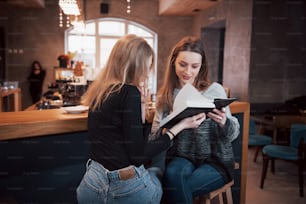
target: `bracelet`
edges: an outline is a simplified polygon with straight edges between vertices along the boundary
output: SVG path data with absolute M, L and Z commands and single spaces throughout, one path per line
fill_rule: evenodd
M 175 135 L 172 131 L 169 130 L 171 129 L 167 129 L 167 133 L 169 133 L 174 139 Z

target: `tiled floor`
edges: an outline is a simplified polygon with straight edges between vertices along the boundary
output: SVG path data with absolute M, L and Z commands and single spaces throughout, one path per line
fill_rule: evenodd
M 249 149 L 248 162 L 247 180 L 246 199 L 246 204 L 306 204 L 306 176 L 304 173 L 304 191 L 305 197 L 299 197 L 299 193 L 297 171 L 297 167 L 293 164 L 279 160 L 275 161 L 275 175 L 271 174 L 269 167 L 267 177 L 265 180 L 264 190 L 259 188 L 261 175 L 262 161 L 262 157 L 260 154 L 256 163 L 253 162 L 254 149 Z

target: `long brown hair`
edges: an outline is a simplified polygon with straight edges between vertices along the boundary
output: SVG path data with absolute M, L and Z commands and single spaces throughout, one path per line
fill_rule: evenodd
M 199 53 L 202 57 L 201 67 L 193 85 L 200 91 L 204 90 L 210 85 L 210 81 L 208 79 L 208 71 L 206 58 L 204 48 L 202 43 L 200 39 L 192 36 L 186 36 L 179 41 L 173 48 L 169 57 L 165 73 L 165 77 L 162 85 L 157 94 L 157 109 L 172 111 L 174 98 L 173 93 L 175 88 L 180 88 L 180 83 L 175 71 L 175 62 L 177 57 L 181 51 L 187 51 Z
M 112 50 L 105 66 L 95 80 L 90 86 L 82 98 L 82 104 L 90 106 L 93 110 L 99 107 L 103 101 L 105 101 L 109 96 L 111 94 L 120 90 L 124 84 L 129 84 L 137 86 L 147 78 L 149 74 L 152 69 L 154 60 L 154 51 L 146 41 L 141 37 L 131 34 L 130 34 L 123 37 L 117 41 Z M 150 67 L 147 66 L 147 60 L 152 56 L 152 63 Z

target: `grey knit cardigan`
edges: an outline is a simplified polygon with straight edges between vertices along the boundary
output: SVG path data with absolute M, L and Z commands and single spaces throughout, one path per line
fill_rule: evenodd
M 226 107 L 226 112 L 227 120 L 225 126 L 222 128 L 215 122 L 212 119 L 208 118 L 196 129 L 190 129 L 184 130 L 174 138 L 172 147 L 168 150 L 168 158 L 177 157 L 183 157 L 193 162 L 194 165 L 198 166 L 204 163 L 209 163 L 219 170 L 222 175 L 224 175 L 225 180 L 229 180 L 233 176 L 234 164 L 234 156 L 232 146 L 232 142 L 239 136 L 240 128 L 237 118 L 231 115 L 229 107 Z M 225 98 L 227 97 L 223 87 L 217 83 L 212 83 L 208 89 L 201 94 L 209 99 L 220 98 Z M 161 112 L 157 110 L 153 121 L 151 133 L 151 140 L 159 130 L 159 124 L 160 120 L 168 115 L 167 111 Z M 175 97 L 179 91 L 178 89 L 174 93 Z

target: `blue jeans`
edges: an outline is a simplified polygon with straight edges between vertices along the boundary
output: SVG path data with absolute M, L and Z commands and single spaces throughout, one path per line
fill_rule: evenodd
M 161 199 L 162 193 L 162 189 L 161 184 L 154 171 L 146 170 L 143 166 L 137 167 L 133 167 L 136 173 L 136 177 L 126 180 L 120 180 L 118 170 L 113 171 L 109 171 L 106 169 L 99 163 L 92 160 L 88 160 L 87 165 L 87 169 L 85 174 L 76 191 L 77 195 L 77 199 L 79 204 L 99 204 L 103 203 L 108 204 L 127 204 L 131 203 L 132 204 L 136 203 L 142 204 L 146 203 L 155 204 L 159 204 Z
M 208 164 L 204 164 L 198 167 L 195 167 L 192 162 L 184 158 L 176 157 L 166 166 L 166 170 L 164 176 L 164 187 L 165 203 L 170 204 L 174 203 L 177 204 L 193 204 L 193 197 L 205 194 L 214 190 L 224 185 L 225 183 L 223 178 L 219 172 L 215 168 Z

